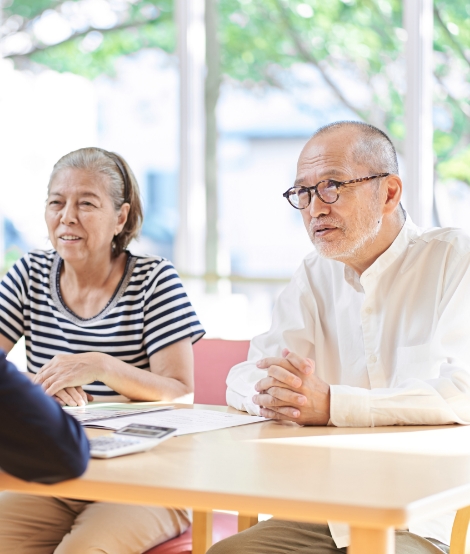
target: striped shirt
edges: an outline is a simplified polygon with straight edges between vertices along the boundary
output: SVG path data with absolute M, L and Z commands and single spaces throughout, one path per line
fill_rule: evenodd
M 203 336 L 204 331 L 191 304 L 175 269 L 169 261 L 160 257 L 136 256 L 129 253 L 124 274 L 111 299 L 100 313 L 89 319 L 80 318 L 66 306 L 60 294 L 59 278 L 63 261 L 54 250 L 44 251 L 36 250 L 21 258 L 5 276 L 0 284 L 0 333 L 14 343 L 25 335 L 28 372 L 35 373 L 57 354 L 75 354 L 89 352 L 102 352 L 117 358 L 135 367 L 145 370 L 150 370 L 149 359 L 153 354 L 169 345 L 190 336 L 193 343 Z M 118 394 L 102 383 L 97 381 L 82 388 L 91 394 L 108 396 Z

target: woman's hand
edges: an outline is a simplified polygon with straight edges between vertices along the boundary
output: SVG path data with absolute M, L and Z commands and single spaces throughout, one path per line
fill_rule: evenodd
M 62 406 L 84 406 L 90 401 L 94 400 L 93 396 L 86 392 L 80 387 L 68 387 L 60 391 L 52 397 Z
M 86 394 L 81 388 L 82 385 L 88 384 L 100 379 L 101 369 L 104 363 L 104 354 L 93 352 L 80 354 L 63 354 L 57 355 L 40 369 L 34 378 L 34 382 L 41 385 L 45 392 L 50 396 L 57 396 L 58 399 L 68 405 L 84 405 L 79 403 L 86 401 Z
M 150 356 L 150 371 L 143 370 L 106 354 L 95 352 L 79 354 L 65 354 L 57 355 L 40 369 L 35 378 L 35 382 L 41 385 L 47 394 L 51 396 L 57 396 L 58 400 L 72 406 L 77 405 L 78 398 L 74 392 L 70 392 L 68 388 L 74 388 L 97 381 L 102 382 L 116 392 L 133 400 L 146 401 L 164 400 L 169 401 L 193 391 L 193 352 L 190 338 L 185 338 L 162 349 Z

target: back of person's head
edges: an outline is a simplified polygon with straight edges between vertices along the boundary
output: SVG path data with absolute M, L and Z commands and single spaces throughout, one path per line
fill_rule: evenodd
M 354 140 L 351 146 L 350 154 L 352 161 L 366 167 L 373 173 L 389 173 L 398 175 L 398 163 L 396 151 L 394 146 L 388 135 L 373 125 L 357 121 L 339 121 L 324 126 L 320 128 L 312 135 L 312 139 L 337 131 L 347 130 L 352 132 L 354 136 Z
M 83 170 L 107 176 L 109 183 L 109 194 L 117 212 L 124 203 L 128 203 L 130 207 L 127 220 L 121 232 L 113 240 L 113 255 L 118 256 L 139 233 L 141 228 L 143 217 L 143 212 L 138 183 L 131 169 L 122 156 L 96 147 L 87 147 L 69 153 L 62 157 L 54 166 L 49 182 L 49 188 L 56 174 L 67 168 Z

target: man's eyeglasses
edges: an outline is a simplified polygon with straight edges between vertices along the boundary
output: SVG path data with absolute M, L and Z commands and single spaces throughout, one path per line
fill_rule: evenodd
M 340 192 L 340 187 L 347 185 L 390 175 L 389 173 L 381 173 L 376 175 L 340 182 L 329 179 L 321 181 L 315 185 L 310 187 L 295 186 L 288 189 L 283 195 L 293 207 L 300 210 L 306 208 L 310 205 L 312 198 L 312 191 L 323 202 L 327 204 L 333 204 L 338 200 Z

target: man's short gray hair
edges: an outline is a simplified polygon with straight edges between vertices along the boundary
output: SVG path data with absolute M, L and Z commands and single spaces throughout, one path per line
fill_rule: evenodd
M 398 175 L 398 164 L 396 151 L 394 146 L 388 135 L 376 127 L 369 124 L 357 121 L 339 121 L 324 126 L 320 128 L 312 135 L 312 139 L 336 130 L 340 130 L 346 128 L 354 128 L 357 132 L 357 138 L 355 143 L 352 148 L 351 154 L 354 162 L 366 166 L 373 173 L 389 173 Z

